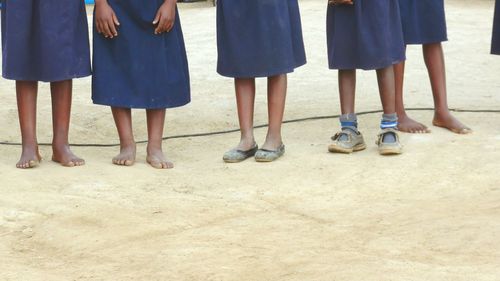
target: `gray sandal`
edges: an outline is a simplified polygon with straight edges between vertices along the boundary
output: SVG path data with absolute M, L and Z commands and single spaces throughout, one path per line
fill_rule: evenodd
M 366 145 L 363 136 L 360 132 L 357 133 L 349 129 L 345 129 L 335 134 L 332 138 L 333 143 L 329 145 L 328 150 L 333 153 L 347 153 L 347 154 L 359 151 L 366 149 Z
M 285 145 L 283 144 L 276 150 L 259 149 L 256 153 L 255 156 L 255 160 L 258 162 L 272 162 L 283 156 L 285 152 Z
M 403 148 L 400 142 L 399 136 L 397 131 L 394 129 L 384 129 L 378 134 L 378 139 L 376 143 L 378 146 L 378 150 L 381 155 L 398 155 L 403 153 Z M 393 134 L 395 138 L 395 142 L 384 142 L 384 139 L 387 134 Z
M 223 161 L 227 163 L 238 163 L 243 161 L 255 155 L 258 150 L 258 146 L 255 144 L 256 145 L 252 148 L 246 151 L 235 149 L 228 151 L 223 155 Z

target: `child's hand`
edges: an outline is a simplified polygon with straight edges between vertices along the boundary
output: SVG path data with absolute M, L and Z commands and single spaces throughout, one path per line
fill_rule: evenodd
M 163 5 L 159 9 L 152 24 L 156 26 L 154 32 L 156 34 L 160 34 L 164 32 L 170 32 L 173 27 L 175 23 L 176 11 L 176 0 L 165 0 Z
M 117 28 L 120 24 L 115 13 L 111 7 L 107 2 L 107 0 L 96 0 L 95 13 L 95 20 L 97 32 L 107 38 L 113 38 L 118 36 Z
M 354 0 L 328 0 L 328 3 L 331 5 L 352 5 L 354 4 Z

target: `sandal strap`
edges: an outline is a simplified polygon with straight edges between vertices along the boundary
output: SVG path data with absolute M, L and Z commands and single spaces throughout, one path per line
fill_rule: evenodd
M 350 141 L 352 138 L 352 132 L 350 131 L 346 131 L 348 130 L 344 131 L 345 130 L 338 132 L 333 136 L 331 138 L 333 141 L 337 141 L 342 135 L 346 135 L 348 137 L 348 141 Z
M 376 144 L 379 145 L 387 134 L 394 134 L 396 139 L 396 142 L 400 142 L 399 135 L 397 130 L 393 128 L 386 128 L 381 130 L 378 135 L 378 139 Z

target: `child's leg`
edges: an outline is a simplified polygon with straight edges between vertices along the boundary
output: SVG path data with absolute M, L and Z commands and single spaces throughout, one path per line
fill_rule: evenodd
M 405 65 L 405 61 L 401 62 L 401 63 L 394 65 L 395 81 L 396 89 L 396 111 L 399 119 L 399 123 L 398 127 L 400 131 L 412 133 L 429 133 L 430 131 L 426 126 L 410 118 L 406 113 L 404 105 L 403 93 Z
M 423 45 L 423 50 L 424 58 L 428 71 L 431 83 L 433 93 L 435 108 L 435 113 L 433 123 L 436 126 L 446 128 L 456 133 L 463 134 L 470 133 L 471 130 L 455 118 L 451 114 L 448 108 L 445 66 L 444 56 L 441 42 L 440 43 L 427 44 Z
M 268 112 L 269 126 L 268 131 L 265 142 L 262 149 L 272 150 L 272 151 L 277 149 L 282 145 L 282 141 L 281 130 L 285 108 L 287 87 L 287 75 L 283 74 L 268 78 Z
M 22 138 L 22 154 L 19 161 L 16 165 L 17 168 L 24 168 L 22 169 L 31 168 L 37 166 L 41 159 L 38 148 L 36 133 L 36 111 L 38 82 L 29 81 L 17 81 L 16 83 L 18 111 Z
M 341 109 L 342 115 L 347 115 L 355 113 L 355 100 L 356 78 L 356 70 L 339 70 L 338 81 L 339 79 L 339 89 Z
M 153 167 L 159 169 L 168 169 L 173 168 L 173 163 L 166 159 L 162 149 L 163 135 L 164 124 L 165 120 L 166 109 L 152 109 L 150 110 L 146 110 L 147 118 L 148 135 L 147 158 L 147 162 Z
M 75 166 L 80 166 L 85 164 L 84 160 L 74 155 L 70 149 L 68 140 L 70 121 L 72 97 L 72 80 L 68 80 L 64 81 L 56 82 L 51 83 L 52 103 L 53 131 L 53 139 L 52 143 L 53 151 L 53 161 L 60 163 L 64 166 L 72 167 Z
M 239 122 L 241 133 L 241 137 L 240 142 L 236 149 L 243 151 L 247 151 L 255 146 L 255 141 L 253 131 L 255 91 L 255 78 L 235 78 L 235 85 L 237 106 Z
M 396 129 L 398 126 L 398 117 L 396 113 L 396 106 L 395 102 L 396 98 L 395 89 L 395 79 L 394 70 L 392 66 L 377 70 L 377 76 L 379 88 L 379 91 L 383 109 L 383 116 L 381 124 L 381 129 Z M 388 133 L 383 136 L 382 142 L 389 143 L 394 143 L 397 141 L 397 137 L 395 133 Z
M 395 89 L 395 80 L 394 71 L 392 66 L 377 70 L 377 76 L 380 96 L 383 108 L 384 114 L 392 114 L 396 113 L 395 98 L 396 100 Z
M 333 143 L 329 145 L 328 149 L 330 152 L 341 153 L 350 153 L 363 150 L 367 148 L 362 135 L 358 130 L 357 117 L 355 113 L 355 100 L 356 78 L 356 70 L 339 70 L 338 80 L 339 78 L 339 90 L 341 109 L 342 114 L 339 119 L 340 119 L 341 131 L 336 134 L 332 137 Z
M 127 108 L 117 108 L 113 107 L 112 112 L 116 126 L 118 131 L 120 142 L 120 154 L 113 158 L 112 162 L 117 165 L 130 166 L 135 163 L 136 153 L 136 144 L 134 138 L 132 126 L 132 118 L 131 109 Z

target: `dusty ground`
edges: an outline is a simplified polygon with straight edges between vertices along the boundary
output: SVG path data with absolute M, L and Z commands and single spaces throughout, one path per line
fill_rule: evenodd
M 23 171 L 13 168 L 20 152 L 20 147 L 0 146 L 0 280 L 295 280 L 300 281 L 369 280 L 500 280 L 500 128 L 497 113 L 456 113 L 460 118 L 476 130 L 471 136 L 457 136 L 435 127 L 431 135 L 402 135 L 407 151 L 402 157 L 380 158 L 373 144 L 379 115 L 361 116 L 362 128 L 371 145 L 368 150 L 354 155 L 331 155 L 325 150 L 337 124 L 336 120 L 311 121 L 284 125 L 288 153 L 283 160 L 264 166 L 251 161 L 236 165 L 225 165 L 220 159 L 223 152 L 237 142 L 238 134 L 172 140 L 165 143 L 170 155 L 177 165 L 173 171 L 156 171 L 144 164 L 144 144 L 139 147 L 139 163 L 131 168 L 118 168 L 109 163 L 118 148 L 75 148 L 87 161 L 86 167 L 67 169 L 47 161 L 37 170 Z M 447 2 L 451 41 L 445 45 L 447 56 L 451 107 L 462 109 L 500 109 L 500 57 L 488 56 L 493 1 L 451 1 Z M 231 80 L 219 77 L 215 72 L 215 10 L 207 6 L 185 4 L 181 9 L 193 80 L 193 104 L 168 112 L 167 136 L 237 128 Z M 326 69 L 324 25 L 325 1 L 301 1 L 309 64 L 291 75 L 286 119 L 337 114 L 336 74 Z M 74 143 L 115 143 L 117 139 L 109 109 L 90 104 L 90 79 L 76 81 L 73 124 L 71 138 Z M 432 107 L 432 101 L 419 47 L 410 47 L 408 57 L 407 104 L 412 107 Z M 19 141 L 13 82 L 1 80 L 0 141 Z M 358 106 L 360 111 L 379 108 L 374 72 L 360 74 Z M 41 90 L 39 102 L 39 140 L 50 143 L 50 106 L 46 84 Z M 143 112 L 136 112 L 135 119 L 138 140 L 146 138 Z M 257 124 L 265 123 L 265 94 L 258 95 Z M 433 112 L 423 111 L 412 114 L 429 125 Z M 50 147 L 43 147 L 43 156 L 50 159 Z M 261 143 L 266 130 L 258 129 L 257 134 Z

